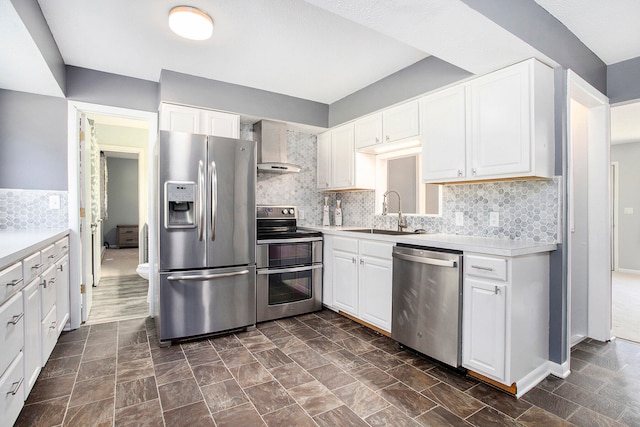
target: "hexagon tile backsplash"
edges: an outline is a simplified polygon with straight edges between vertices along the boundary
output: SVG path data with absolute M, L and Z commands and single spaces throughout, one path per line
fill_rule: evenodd
M 6 189 L 0 189 L 0 230 L 24 230 L 47 229 L 57 229 L 68 228 L 68 193 L 64 191 L 34 190 Z M 59 197 L 59 209 L 50 209 L 50 196 L 55 196 Z

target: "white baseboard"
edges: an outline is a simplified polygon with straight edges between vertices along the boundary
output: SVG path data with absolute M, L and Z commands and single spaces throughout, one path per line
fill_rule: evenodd
M 516 397 L 520 398 L 520 397 L 533 388 L 547 377 L 551 373 L 549 363 L 551 362 L 546 362 L 548 363 L 544 363 L 537 368 L 532 371 L 523 378 L 517 382 L 517 392 Z
M 559 378 L 564 379 L 568 377 L 571 372 L 570 369 L 570 365 L 569 361 L 565 361 L 564 363 L 560 364 L 553 362 L 549 361 L 548 364 L 549 369 L 549 373 Z
M 631 274 L 640 275 L 640 270 L 618 268 L 615 272 L 626 273 Z

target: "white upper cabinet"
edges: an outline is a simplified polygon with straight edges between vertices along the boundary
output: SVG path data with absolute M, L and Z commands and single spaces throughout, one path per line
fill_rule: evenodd
M 374 148 L 383 142 L 382 129 L 382 113 L 376 113 L 355 121 L 355 146 L 356 150 L 361 150 L 365 148 Z
M 533 58 L 447 90 L 422 98 L 423 178 L 424 182 L 443 182 L 532 177 L 554 177 L 554 129 L 553 70 Z
M 239 115 L 215 111 L 165 103 L 162 103 L 160 107 L 160 130 L 176 131 L 218 136 L 232 138 L 239 138 Z
M 394 144 L 409 138 L 418 138 L 420 135 L 419 102 L 415 100 L 387 109 L 380 113 L 376 113 L 357 120 L 355 122 L 355 147 L 357 151 L 372 153 L 388 151 L 394 149 Z
M 317 185 L 318 189 L 329 189 L 331 182 L 331 131 L 318 135 L 317 141 Z
M 354 186 L 355 182 L 354 169 L 354 157 L 355 153 L 354 144 L 354 128 L 353 124 L 348 124 L 337 128 L 332 131 L 332 141 L 331 145 L 332 151 L 332 159 L 331 180 L 333 188 L 348 188 Z

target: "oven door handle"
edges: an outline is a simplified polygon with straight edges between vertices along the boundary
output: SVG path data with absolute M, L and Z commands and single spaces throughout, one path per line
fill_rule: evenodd
M 257 275 L 264 275 L 278 273 L 276 274 L 299 272 L 312 270 L 322 268 L 322 264 L 313 264 L 315 265 L 287 268 L 265 269 L 261 269 L 257 270 Z
M 261 240 L 257 240 L 257 244 L 279 244 L 300 243 L 304 243 L 318 241 L 322 241 L 322 237 L 305 237 L 307 238 L 275 239 Z

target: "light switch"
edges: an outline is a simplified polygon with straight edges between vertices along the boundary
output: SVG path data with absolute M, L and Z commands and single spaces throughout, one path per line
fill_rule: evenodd
M 60 196 L 58 195 L 50 195 L 49 198 L 49 209 L 52 210 L 59 210 L 60 208 Z
M 489 225 L 492 227 L 498 227 L 499 225 L 499 212 L 490 212 L 489 215 Z
M 632 207 L 625 207 L 624 210 L 624 214 L 627 215 L 632 215 L 634 212 L 634 208 Z
M 455 225 L 458 226 L 463 226 L 464 224 L 464 217 L 463 212 L 456 212 L 455 215 Z

